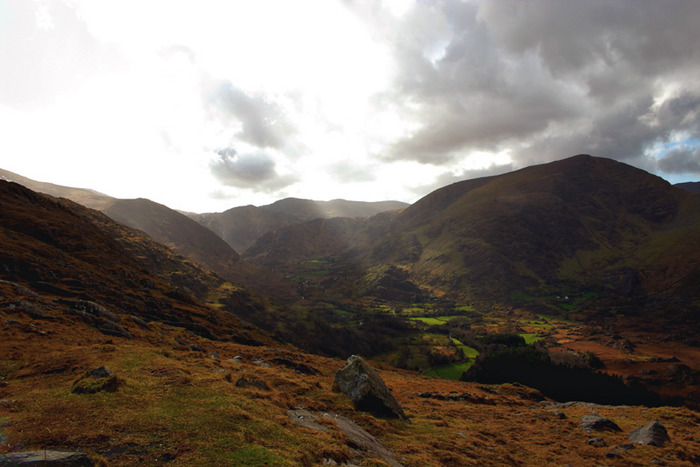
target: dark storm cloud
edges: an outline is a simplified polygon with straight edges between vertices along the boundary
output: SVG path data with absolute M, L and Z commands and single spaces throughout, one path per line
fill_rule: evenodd
M 700 2 L 680 0 L 671 2 L 655 1 L 636 2 L 616 1 L 558 2 L 431 2 L 418 4 L 411 16 L 398 25 L 392 39 L 398 70 L 392 92 L 383 97 L 402 115 L 408 115 L 416 125 L 413 132 L 392 144 L 382 156 L 390 160 L 413 160 L 423 163 L 448 164 L 476 150 L 509 151 L 515 167 L 552 160 L 584 152 L 618 159 L 649 170 L 658 167 L 648 149 L 669 141 L 681 131 L 690 138 L 700 137 L 700 31 L 696 24 L 700 14 Z M 420 33 L 430 40 L 412 41 L 412 32 L 423 22 L 437 28 L 436 16 L 443 16 L 443 36 Z
M 288 138 L 296 132 L 293 125 L 285 119 L 282 109 L 273 102 L 260 95 L 249 95 L 229 82 L 225 81 L 215 85 L 209 96 L 209 103 L 215 107 L 226 119 L 233 118 L 241 123 L 243 129 L 235 136 L 241 140 L 262 148 L 271 148 L 280 149 L 284 147 Z
M 659 160 L 659 167 L 663 172 L 671 174 L 688 173 L 700 175 L 700 147 L 695 147 L 691 148 L 687 148 L 675 149 L 667 153 L 663 158 Z
M 209 164 L 213 175 L 225 185 L 241 188 L 251 189 L 262 192 L 272 192 L 294 183 L 295 178 L 287 176 L 279 176 L 276 171 L 274 161 L 264 153 L 246 154 L 238 154 L 234 148 L 226 148 L 217 152 L 219 158 Z

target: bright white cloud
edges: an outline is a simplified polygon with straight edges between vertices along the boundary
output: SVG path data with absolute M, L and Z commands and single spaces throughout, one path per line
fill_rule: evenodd
M 649 170 L 693 178 L 698 155 L 693 142 L 700 140 L 699 30 L 700 2 L 681 0 L 640 2 L 632 16 L 625 2 L 523 2 L 514 9 L 499 2 L 471 2 L 392 0 L 214 1 L 9 0 L 0 3 L 0 128 L 0 167 L 43 181 L 93 188 L 118 197 L 144 197 L 189 211 L 213 211 L 250 203 L 266 203 L 282 197 L 414 200 L 429 190 L 462 177 L 486 175 L 584 152 L 618 158 Z M 689 142 L 659 163 L 674 138 Z

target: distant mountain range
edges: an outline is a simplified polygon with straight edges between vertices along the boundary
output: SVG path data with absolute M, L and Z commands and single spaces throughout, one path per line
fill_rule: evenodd
M 193 214 L 187 214 L 193 219 L 210 229 L 223 239 L 238 252 L 242 253 L 254 244 L 256 240 L 266 233 L 291 225 L 297 224 L 315 219 L 324 219 L 340 217 L 345 218 L 367 218 L 381 212 L 406 208 L 408 204 L 396 201 L 364 202 L 342 200 L 320 201 L 292 198 L 288 198 L 260 207 L 250 206 L 236 207 L 221 213 Z
M 556 300 L 569 300 L 573 309 L 586 296 L 588 308 L 620 307 L 627 309 L 675 308 L 676 317 L 696 314 L 700 291 L 700 251 L 696 246 L 700 233 L 700 197 L 687 191 L 696 185 L 673 186 L 657 176 L 609 159 L 581 155 L 497 176 L 459 182 L 435 191 L 410 206 L 393 201 L 368 203 L 339 200 L 324 202 L 289 198 L 263 207 L 245 206 L 218 213 L 184 215 L 147 199 L 119 200 L 91 191 L 40 183 L 5 172 L 4 177 L 17 180 L 33 188 L 72 198 L 98 208 L 114 219 L 145 232 L 158 241 L 229 280 L 272 295 L 310 299 L 320 298 L 377 300 L 381 302 L 419 303 L 443 298 L 459 302 L 479 300 L 495 304 L 535 308 L 562 307 Z M 234 249 L 245 252 L 242 259 Z
M 184 214 L 147 199 L 117 199 L 90 189 L 69 187 L 36 181 L 0 168 L 0 179 L 13 181 L 38 192 L 69 199 L 90 208 L 100 210 L 113 219 L 130 227 L 141 230 L 157 241 L 227 279 L 270 295 L 289 298 L 295 288 L 274 273 L 264 271 L 242 259 L 236 250 L 242 251 L 266 232 L 292 224 L 323 217 L 367 217 L 383 210 L 399 209 L 408 205 L 400 202 L 363 202 L 336 200 L 326 202 L 289 198 L 261 207 L 247 206 L 233 209 L 220 213 L 197 214 L 191 213 Z
M 687 182 L 683 183 L 680 183 L 673 185 L 677 187 L 693 193 L 700 193 L 700 182 Z

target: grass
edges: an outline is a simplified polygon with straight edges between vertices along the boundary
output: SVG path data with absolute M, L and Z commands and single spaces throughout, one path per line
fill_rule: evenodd
M 461 349 L 465 356 L 466 357 L 472 359 L 476 358 L 479 354 L 478 350 L 477 350 L 473 348 L 462 344 L 458 339 L 452 338 L 451 337 L 452 342 L 460 349 Z
M 459 380 L 462 374 L 466 371 L 472 366 L 474 362 L 473 360 L 468 360 L 470 361 L 440 367 L 429 370 L 424 373 L 424 375 L 429 376 L 436 377 L 444 379 L 453 380 Z
M 530 345 L 536 342 L 543 340 L 543 337 L 540 336 L 536 333 L 521 333 L 523 334 L 518 334 L 524 339 L 526 344 Z
M 452 319 L 463 317 L 460 315 L 453 315 L 449 316 L 421 317 L 412 317 L 408 319 L 415 321 L 420 321 L 428 325 L 441 325 L 446 323 Z
M 521 320 L 519 324 L 524 325 L 538 329 L 546 330 L 550 329 L 554 327 L 554 325 L 546 322 L 535 321 L 531 320 Z

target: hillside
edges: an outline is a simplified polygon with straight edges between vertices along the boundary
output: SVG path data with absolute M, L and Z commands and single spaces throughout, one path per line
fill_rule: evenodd
M 225 242 L 210 230 L 197 223 L 185 215 L 158 203 L 145 199 L 115 199 L 102 210 L 109 217 L 128 226 L 144 231 L 153 239 L 180 254 L 216 273 L 225 279 L 272 296 L 289 298 L 293 293 L 293 286 L 271 272 L 265 272 L 244 260 Z
M 237 335 L 246 342 L 261 339 L 271 341 L 253 327 L 235 317 L 232 313 L 251 307 L 262 307 L 245 289 L 233 287 L 218 277 L 177 255 L 140 232 L 121 225 L 102 214 L 66 200 L 53 198 L 33 192 L 18 184 L 1 181 L 0 186 L 0 211 L 3 221 L 0 231 L 2 278 L 10 303 L 22 309 L 26 303 L 13 298 L 13 293 L 23 295 L 29 310 L 36 309 L 37 318 L 41 319 L 45 307 L 53 311 L 65 314 L 68 321 L 81 318 L 99 328 L 112 329 L 117 335 L 130 333 L 128 326 L 146 321 L 156 321 L 183 328 L 196 334 L 228 340 Z M 227 298 L 227 311 L 219 311 L 201 304 L 216 293 Z M 33 303 L 32 297 L 40 299 L 41 303 Z
M 400 292 L 413 289 L 422 291 L 408 295 L 419 301 L 441 296 L 459 301 L 478 300 L 510 306 L 516 305 L 556 311 L 560 306 L 548 297 L 595 297 L 598 305 L 614 303 L 628 313 L 654 298 L 653 307 L 664 303 L 680 317 L 696 316 L 700 293 L 694 285 L 700 273 L 700 251 L 694 246 L 700 233 L 700 199 L 655 176 L 615 161 L 583 155 L 498 176 L 460 182 L 433 192 L 401 212 L 372 218 L 360 232 L 352 233 L 352 243 L 344 232 L 331 239 L 320 223 L 282 229 L 250 249 L 250 259 L 262 264 L 272 263 L 289 270 L 299 263 L 299 248 L 310 258 L 321 258 L 338 263 L 359 265 L 359 276 L 340 278 L 330 275 L 325 282 L 343 282 L 370 294 L 380 282 Z M 306 241 L 299 247 L 300 230 Z M 314 238 L 324 239 L 316 248 Z
M 221 213 L 189 214 L 193 219 L 213 231 L 222 238 L 238 252 L 243 253 L 250 247 L 265 233 L 274 231 L 284 227 L 320 218 L 324 219 L 337 217 L 358 218 L 367 218 L 385 211 L 399 210 L 405 208 L 407 204 L 394 201 L 368 202 L 349 201 L 345 200 L 317 201 L 292 198 L 287 198 L 268 205 L 258 207 L 252 206 L 236 207 Z
M 147 199 L 117 199 L 89 189 L 67 187 L 33 180 L 8 171 L 0 170 L 0 177 L 13 181 L 38 192 L 68 199 L 84 206 L 102 211 L 111 218 L 125 225 L 142 231 L 158 242 L 232 282 L 243 285 L 267 295 L 278 297 L 288 300 L 294 297 L 293 286 L 274 274 L 264 272 L 241 258 L 230 246 L 215 234 L 183 214 Z
M 40 195 L 14 183 L 0 182 L 0 385 L 0 454 L 36 450 L 47 455 L 52 451 L 82 451 L 99 465 L 330 465 L 335 464 L 411 466 L 470 465 L 614 464 L 640 466 L 659 462 L 682 466 L 700 463 L 696 413 L 684 407 L 603 406 L 585 403 L 560 403 L 545 399 L 539 392 L 517 384 L 489 384 L 441 380 L 379 365 L 379 374 L 402 407 L 411 424 L 357 409 L 347 396 L 334 389 L 334 373 L 345 364 L 342 360 L 309 355 L 283 344 L 232 315 L 230 307 L 259 308 L 252 296 L 189 262 L 138 231 L 117 223 L 104 215 L 71 202 Z M 661 446 L 630 444 L 630 433 L 654 419 L 664 424 L 670 439 Z M 621 431 L 587 429 L 585 424 L 593 412 L 612 419 Z

